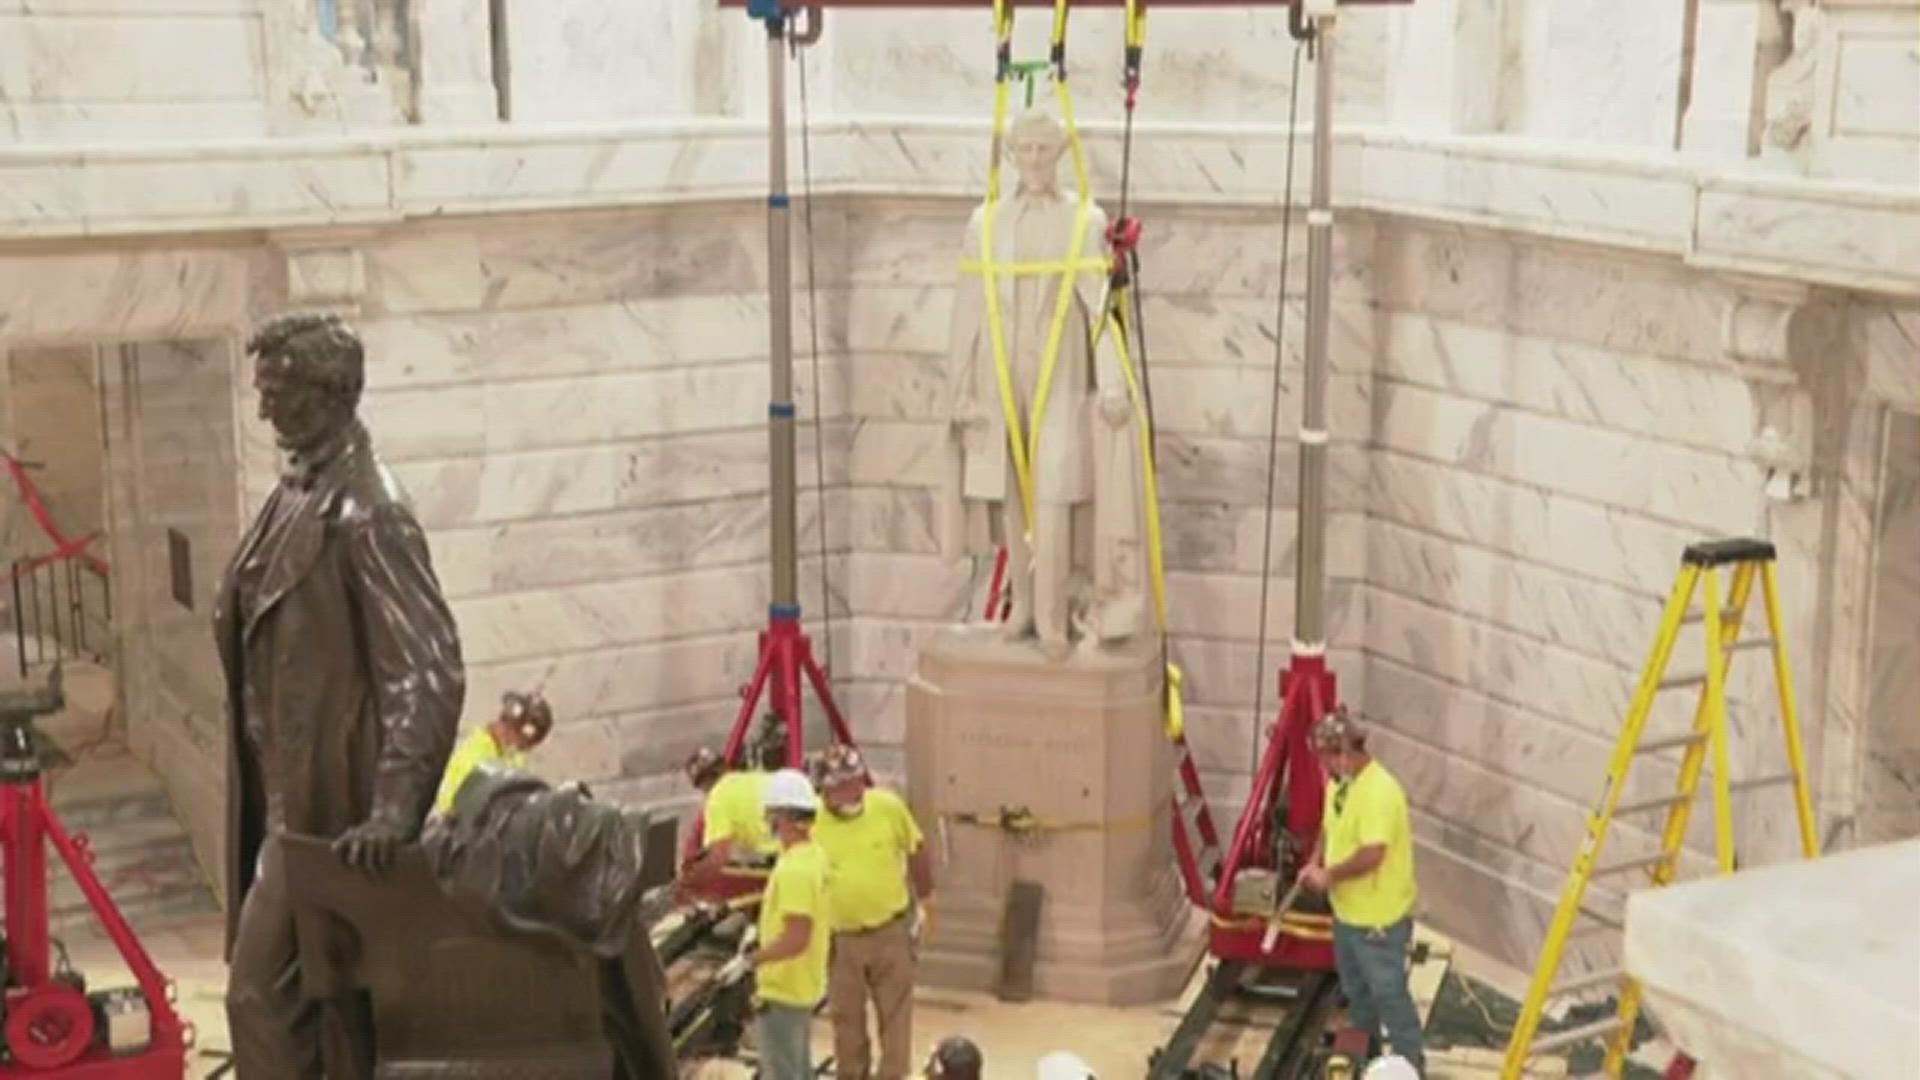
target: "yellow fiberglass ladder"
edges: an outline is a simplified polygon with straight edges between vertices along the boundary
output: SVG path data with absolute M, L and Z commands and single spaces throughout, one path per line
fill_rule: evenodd
M 1644 872 L 1653 889 L 1672 883 L 1688 831 L 1688 817 L 1710 753 L 1715 845 L 1718 873 L 1732 874 L 1736 864 L 1731 816 L 1731 795 L 1759 788 L 1791 785 L 1804 856 L 1817 856 L 1817 840 L 1787 658 L 1775 572 L 1775 547 L 1759 539 L 1729 539 L 1690 544 L 1666 604 L 1652 651 L 1642 671 L 1609 765 L 1604 791 L 1589 816 L 1587 830 L 1546 934 L 1542 952 L 1503 1060 L 1501 1080 L 1519 1080 L 1529 1059 L 1595 1039 L 1607 1040 L 1606 1075 L 1620 1077 L 1640 1008 L 1639 987 L 1620 970 L 1577 975 L 1555 982 L 1569 937 L 1622 931 L 1623 922 L 1582 903 L 1591 879 Z M 1727 673 L 1733 652 L 1759 648 L 1771 651 L 1788 767 L 1787 773 L 1744 780 L 1728 779 Z M 1615 1017 L 1536 1037 L 1547 1001 L 1609 986 L 1618 987 L 1618 1011 Z M 1599 863 L 1607 832 L 1616 816 L 1665 810 L 1658 851 L 1646 856 Z M 1629 768 L 1639 756 L 1683 748 L 1675 793 L 1622 803 Z M 1656 694 L 1667 689 L 1702 686 L 1687 735 L 1642 740 Z M 1704 622 L 1705 671 L 1668 677 L 1667 665 L 1683 626 Z M 1757 577 L 1762 587 L 1769 637 L 1741 640 L 1739 631 Z M 1724 608 L 1719 571 L 1732 569 Z M 1576 919 L 1593 925 L 1576 933 Z M 1699 611 L 1691 610 L 1696 590 L 1700 595 Z

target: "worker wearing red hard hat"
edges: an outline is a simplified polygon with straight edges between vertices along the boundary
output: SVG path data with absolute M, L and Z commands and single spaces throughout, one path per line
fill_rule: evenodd
M 697 748 L 682 766 L 690 783 L 704 795 L 700 819 L 682 854 L 682 884 L 698 888 L 711 882 L 729 864 L 764 865 L 778 850 L 778 842 L 769 830 L 761 806 L 764 785 L 771 771 L 780 768 L 786 757 L 785 727 L 776 721 L 763 721 L 762 733 L 751 750 L 758 767 L 729 770 L 720 754 L 707 747 Z
M 1393 1052 L 1419 1073 L 1425 1068 L 1419 1017 L 1408 986 L 1406 960 L 1411 942 L 1413 909 L 1416 896 L 1412 844 L 1406 796 L 1399 782 L 1367 753 L 1365 735 L 1342 708 L 1324 718 L 1313 731 L 1314 750 L 1329 775 L 1320 836 L 1300 878 L 1306 887 L 1328 893 L 1333 910 L 1335 959 L 1343 992 L 1348 1000 L 1348 1023 L 1369 1034 L 1369 1057 L 1378 1056 L 1383 1024 Z
M 912 1066 L 912 996 L 918 943 L 930 921 L 931 866 L 923 835 L 905 802 L 896 793 L 871 786 L 867 765 L 857 748 L 835 744 L 816 759 L 814 776 L 826 811 L 815 825 L 814 838 L 826 854 L 830 865 L 834 944 L 829 987 L 829 1005 L 834 1027 L 834 1060 L 839 1080 L 905 1080 Z M 876 1016 L 881 1053 L 873 1068 L 866 1021 L 869 998 Z
M 525 767 L 527 754 L 545 740 L 553 725 L 552 710 L 539 691 L 525 692 L 510 691 L 503 696 L 500 713 L 486 725 L 474 731 L 456 747 L 443 774 L 433 810 L 438 813 L 449 813 L 461 785 L 476 766 L 483 762 L 493 762 L 517 769 Z

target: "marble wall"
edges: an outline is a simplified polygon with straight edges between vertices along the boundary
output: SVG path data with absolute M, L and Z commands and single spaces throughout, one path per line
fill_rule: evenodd
M 575 0 L 490 4 L 488 0 L 354 0 L 342 12 L 378 11 L 392 30 L 364 41 L 321 18 L 319 0 L 0 0 L 0 144 L 114 143 L 377 132 L 405 126 L 487 128 L 506 116 L 517 124 L 654 122 L 662 118 L 764 116 L 764 34 L 741 13 L 706 0 L 644 7 Z M 1459 134 L 1498 135 L 1670 160 L 1673 150 L 1721 166 L 1911 186 L 1920 176 L 1920 57 L 1915 51 L 1917 0 L 1701 0 L 1422 0 L 1422 4 L 1349 8 L 1340 22 L 1339 116 L 1350 122 Z M 991 40 L 987 11 L 833 10 L 827 37 L 809 51 L 815 117 L 979 118 L 990 99 Z M 1150 19 L 1142 122 L 1277 125 L 1285 121 L 1293 50 L 1283 8 L 1163 12 Z M 1073 16 L 1069 52 L 1081 116 L 1096 124 L 1119 116 L 1120 13 L 1090 9 Z M 1049 18 L 1041 10 L 1020 15 L 1016 54 L 1044 57 Z
M 1665 0 L 1507 0 L 1484 5 L 1499 10 L 1502 17 L 1501 130 L 1537 138 L 1617 145 L 1645 151 L 1673 149 L 1680 116 L 1679 94 L 1684 30 L 1691 5 Z
M 467 722 L 490 719 L 504 690 L 542 686 L 558 714 L 555 735 L 534 760 L 550 775 L 585 780 L 612 798 L 686 801 L 678 764 L 696 743 L 722 739 L 737 707 L 736 688 L 750 676 L 768 599 L 766 246 L 763 208 L 719 203 L 713 206 L 416 225 L 362 238 L 349 245 L 363 267 L 364 289 L 353 302 L 370 357 L 364 412 L 381 452 L 413 496 L 460 627 L 469 671 Z M 843 358 L 847 312 L 838 214 L 816 214 L 820 307 L 817 398 L 809 309 L 797 312 L 796 385 L 801 417 L 801 600 L 825 652 L 821 567 L 832 578 L 837 661 L 849 656 L 844 486 L 848 460 Z M 822 561 L 814 408 L 820 401 L 829 529 Z M 805 293 L 806 263 L 800 260 L 794 281 Z M 266 460 L 265 433 L 250 425 Z
M 1414 803 L 1432 917 L 1500 956 L 1531 956 L 1570 861 L 1686 543 L 1722 535 L 1770 535 L 1782 544 L 1779 578 L 1810 751 L 1817 761 L 1830 733 L 1817 679 L 1826 659 L 1818 576 L 1832 549 L 1796 543 L 1796 526 L 1821 510 L 1813 503 L 1769 509 L 1748 446 L 1782 385 L 1778 375 L 1745 370 L 1724 353 L 1722 325 L 1731 296 L 1724 283 L 1668 264 L 1469 231 L 1386 228 L 1375 251 L 1379 334 L 1374 370 L 1364 708 L 1384 729 L 1380 754 L 1403 779 Z M 1785 761 L 1765 654 L 1746 653 L 1732 670 L 1734 778 L 1783 773 Z M 1791 804 L 1779 789 L 1736 797 L 1745 862 L 1790 854 Z M 1649 729 L 1656 736 L 1684 731 L 1692 716 L 1684 691 L 1659 698 Z M 1671 789 L 1674 762 L 1652 759 L 1632 773 L 1631 798 Z M 1703 669 L 1698 631 L 1683 633 L 1668 674 Z M 1652 820 L 1636 821 L 1613 840 L 1613 853 L 1650 850 Z M 1749 607 L 1747 637 L 1764 636 L 1761 604 Z
M 862 115 L 977 118 L 985 116 L 992 102 L 993 46 L 990 11 L 832 12 L 817 62 L 831 91 L 825 96 L 835 115 Z M 1142 122 L 1285 123 L 1294 47 L 1283 8 L 1253 10 L 1205 10 L 1153 15 L 1149 28 L 1151 47 L 1144 58 L 1139 118 Z M 1093 121 L 1119 119 L 1123 21 L 1118 9 L 1075 11 L 1070 24 L 1069 61 L 1077 115 Z M 1343 119 L 1380 122 L 1389 118 L 1388 39 L 1395 14 L 1379 11 L 1353 13 L 1342 23 L 1336 108 Z M 1021 10 L 1015 24 L 1015 59 L 1046 59 L 1051 13 Z M 1299 101 L 1302 130 L 1312 115 L 1311 65 L 1302 64 L 1305 83 Z M 1052 93 L 1044 78 L 1036 84 L 1036 98 Z
M 1905 427 L 1882 428 L 1889 402 L 1911 394 L 1911 313 L 1856 295 L 1759 285 L 1654 256 L 1375 214 L 1345 214 L 1335 244 L 1329 605 L 1335 667 L 1415 801 L 1429 917 L 1514 962 L 1529 956 L 1571 850 L 1682 545 L 1703 535 L 1761 532 L 1781 542 L 1784 604 L 1824 829 L 1833 843 L 1901 828 L 1901 772 L 1872 772 L 1865 760 L 1903 760 L 1898 650 L 1911 643 L 1912 605 L 1867 573 L 1899 574 L 1906 504 L 1895 495 Z M 273 233 L 254 245 L 169 244 L 0 258 L 0 273 L 28 299 L 0 328 L 22 343 L 212 339 L 220 346 L 139 345 L 130 353 L 163 403 L 168 372 L 230 380 L 196 385 L 196 401 L 223 400 L 231 420 L 182 411 L 238 484 L 214 489 L 198 467 L 165 476 L 166 513 L 195 513 L 196 588 L 210 587 L 219 559 L 274 478 L 274 450 L 232 368 L 232 344 L 257 315 L 295 305 L 351 312 L 371 349 L 366 413 L 380 449 L 416 499 L 471 665 L 468 724 L 481 722 L 506 688 L 543 685 L 561 717 L 540 769 L 591 783 L 610 798 L 685 807 L 679 758 L 727 730 L 767 604 L 765 210 L 744 200 Z M 1236 814 L 1291 627 L 1294 481 L 1305 252 L 1299 232 L 1282 276 L 1278 215 L 1267 209 L 1164 203 L 1144 207 L 1148 349 L 1160 415 L 1174 652 L 1187 671 L 1191 735 L 1219 814 Z M 811 417 L 817 329 L 825 501 L 815 494 L 813 425 L 801 424 L 802 601 L 855 729 L 885 774 L 898 775 L 906 678 L 925 635 L 979 603 L 985 569 L 948 564 L 934 550 L 930 471 L 945 431 L 936 402 L 964 201 L 865 195 L 818 205 L 812 263 L 796 250 L 798 398 Z M 128 532 L 126 593 L 152 597 L 134 631 L 145 653 L 128 675 L 136 744 L 159 761 L 203 847 L 213 831 L 204 618 L 168 600 L 159 547 Z M 1778 768 L 1764 668 L 1750 664 L 1734 684 L 1736 767 L 1746 777 Z M 1807 442 L 1810 498 L 1768 505 L 1749 443 L 1764 422 Z M 1762 862 L 1791 849 L 1791 819 L 1778 792 L 1741 798 L 1744 857 Z M 1279 407 L 1271 560 L 1266 562 L 1267 432 Z M 162 424 L 117 447 L 111 413 L 107 447 L 180 456 Z M 1270 575 L 1265 668 L 1258 670 L 1262 566 Z M 806 300 L 809 267 L 818 275 L 818 322 Z M 1671 779 L 1655 766 L 1636 791 Z
M 0 0 L 0 143 L 64 143 L 107 140 L 153 141 L 172 128 L 212 138 L 262 134 L 266 129 L 261 6 L 254 0 L 54 0 Z
M 1912 601 L 1900 552 L 1915 549 L 1904 491 L 1920 394 L 1920 315 L 1879 298 L 1917 283 L 1910 198 L 1897 191 L 1744 175 L 1764 27 L 1748 0 L 1703 0 L 1701 27 L 1741 24 L 1688 55 L 1680 4 L 1545 0 L 1425 0 L 1412 11 L 1354 11 L 1341 29 L 1333 377 L 1329 596 L 1336 667 L 1416 801 L 1429 914 L 1447 929 L 1515 962 L 1528 957 L 1566 862 L 1682 544 L 1704 534 L 1762 532 L 1775 540 L 1825 842 L 1843 844 L 1911 829 Z M 622 799 L 685 805 L 677 760 L 727 728 L 767 605 L 765 212 L 758 200 L 763 40 L 738 12 L 686 4 L 647 24 L 589 3 L 508 4 L 514 128 L 395 134 L 393 103 L 348 70 L 301 0 L 165 0 L 170 20 L 131 0 L 0 3 L 0 228 L 0 277 L 0 348 L 135 346 L 122 395 L 150 380 L 214 378 L 253 318 L 295 305 L 351 312 L 372 350 L 366 411 L 381 449 L 416 498 L 471 664 L 470 725 L 509 687 L 543 685 L 562 721 L 539 766 Z M 801 432 L 802 602 L 856 728 L 886 774 L 898 770 L 905 680 L 919 641 L 978 601 L 986 569 L 946 564 L 933 550 L 930 485 L 942 427 L 935 405 L 965 192 L 977 188 L 988 45 L 983 13 L 835 13 L 807 68 L 820 185 L 815 304 L 801 301 L 799 398 L 826 421 Z M 1160 413 L 1174 648 L 1187 671 L 1191 734 L 1220 814 L 1236 813 L 1290 628 L 1304 229 L 1282 268 L 1276 210 L 1290 49 L 1279 13 L 1156 14 L 1136 186 L 1148 199 L 1146 322 Z M 1911 0 L 1831 0 L 1810 75 L 1813 128 L 1779 171 L 1902 184 L 1910 146 Z M 129 723 L 204 845 L 214 844 L 206 703 L 201 613 L 169 609 L 147 524 L 124 538 L 137 625 Z M 197 431 L 241 482 L 209 495 L 198 472 L 165 477 L 166 514 L 195 512 L 195 559 L 221 551 L 273 482 L 276 456 L 239 379 Z M 424 4 L 421 124 L 492 124 L 476 4 Z M 1075 16 L 1074 73 L 1100 191 L 1113 190 L 1118 29 L 1112 11 Z M 1776 767 L 1763 669 L 1748 665 L 1734 687 L 1740 775 Z M 1787 433 L 1810 486 L 1802 501 L 1767 504 L 1749 444 L 1766 424 Z M 150 140 L 158 131 L 307 138 L 96 153 L 35 144 Z M 1790 823 L 1774 794 L 1741 800 L 1760 860 L 1790 848 Z M 147 63 L 144 50 L 188 22 L 203 27 L 192 65 Z M 1267 431 L 1276 406 L 1282 436 L 1269 535 Z M 182 457 L 163 424 L 119 445 Z M 1022 15 L 1020 54 L 1041 52 L 1045 17 Z M 1676 126 L 1697 160 L 1670 157 Z M 1261 582 L 1270 644 L 1260 665 Z
M 225 845 L 226 739 L 225 689 L 211 630 L 213 605 L 220 575 L 242 530 L 235 493 L 235 351 L 226 339 L 134 342 L 100 347 L 101 395 L 110 515 L 117 701 L 130 747 L 163 776 L 171 802 L 203 867 L 220 867 Z M 176 568 L 175 549 L 182 544 L 184 561 Z
M 105 528 L 106 510 L 102 478 L 102 428 L 93 349 L 83 346 L 14 349 L 7 359 L 7 393 L 12 419 L 8 450 L 36 466 L 30 473 L 53 520 L 68 537 L 77 539 Z M 31 520 L 22 520 L 5 550 L 8 559 L 43 555 L 52 549 L 53 543 Z M 26 511 L 10 498 L 8 518 L 27 518 Z
M 1869 730 L 1865 738 L 1859 834 L 1863 844 L 1920 835 L 1920 630 L 1916 630 L 1916 614 L 1920 612 L 1920 413 L 1890 411 L 1885 417 L 1882 484 L 1876 520 L 1877 562 L 1873 579 L 1874 611 L 1870 640 Z

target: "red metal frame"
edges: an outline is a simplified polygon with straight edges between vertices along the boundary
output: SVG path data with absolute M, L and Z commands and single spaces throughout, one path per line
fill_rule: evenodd
M 192 1032 L 173 1009 L 168 984 L 91 870 L 92 855 L 84 834 L 68 835 L 45 798 L 42 783 L 37 775 L 28 782 L 0 785 L 0 847 L 4 847 L 6 944 L 10 980 L 6 988 L 6 1040 L 15 1060 L 0 1066 L 0 1080 L 181 1080 Z M 92 1047 L 93 1017 L 85 996 L 52 976 L 48 917 L 45 840 L 51 842 L 132 973 L 150 1011 L 150 1042 L 145 1050 L 117 1057 L 106 1046 Z
M 847 745 L 856 745 L 849 728 L 834 699 L 824 671 L 812 657 L 810 637 L 801 629 L 798 610 L 776 609 L 770 616 L 769 627 L 760 634 L 758 660 L 751 680 L 740 688 L 742 702 L 721 757 L 729 768 L 743 763 L 745 744 L 762 696 L 771 696 L 771 709 L 786 728 L 788 767 L 801 768 L 804 760 L 802 695 L 801 680 L 803 676 L 826 714 L 834 740 Z M 766 875 L 723 869 L 712 882 L 697 882 L 688 888 L 702 898 L 729 899 L 761 891 Z M 682 851 L 683 863 L 702 847 L 703 816 L 696 816 Z
M 1282 930 L 1270 951 L 1262 948 L 1265 924 L 1246 926 L 1224 921 L 1231 915 L 1233 881 L 1240 871 L 1253 868 L 1278 869 L 1271 865 L 1275 841 L 1273 822 L 1283 780 L 1287 796 L 1286 827 L 1304 845 L 1311 846 L 1318 839 L 1325 793 L 1325 777 L 1309 743 L 1313 727 L 1337 705 L 1337 680 L 1321 656 L 1295 655 L 1280 676 L 1281 705 L 1246 802 L 1221 865 L 1218 879 L 1202 906 L 1217 915 L 1210 938 L 1210 952 L 1216 957 L 1278 967 L 1332 970 L 1334 966 L 1331 941 L 1299 937 Z M 1182 856 L 1182 873 L 1189 873 L 1189 894 L 1206 889 L 1189 854 Z
M 39 528 L 55 546 L 55 551 L 30 561 L 24 568 L 16 566 L 14 574 L 19 576 L 46 564 L 71 558 L 78 558 L 95 574 L 105 578 L 109 570 L 106 560 L 86 550 L 101 535 L 98 531 L 78 538 L 69 538 L 59 528 L 45 504 L 40 492 L 26 471 L 39 466 L 24 461 L 10 454 L 0 453 L 0 462 L 12 476 L 22 501 Z
M 853 746 L 854 740 L 834 700 L 825 675 L 812 656 L 809 636 L 801 628 L 798 612 L 775 611 L 770 617 L 768 628 L 759 637 L 759 658 L 751 681 L 741 688 L 742 703 L 721 757 L 728 766 L 738 764 L 762 694 L 770 694 L 772 711 L 786 727 L 788 766 L 800 769 L 804 760 L 801 679 L 803 674 L 828 718 L 833 736 L 840 742 Z

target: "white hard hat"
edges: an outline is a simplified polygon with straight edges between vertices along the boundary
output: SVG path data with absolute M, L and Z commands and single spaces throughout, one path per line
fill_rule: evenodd
M 1402 1057 L 1395 1055 L 1388 1055 L 1375 1060 L 1370 1064 L 1363 1075 L 1363 1080 L 1419 1080 L 1419 1074 L 1412 1064 Z
M 1095 1080 L 1095 1074 L 1087 1063 L 1072 1053 L 1062 1051 L 1050 1054 L 1040 1060 L 1038 1068 L 1037 1080 Z
M 762 805 L 764 810 L 814 811 L 817 806 L 815 791 L 807 776 L 797 769 L 785 768 L 768 775 L 762 794 Z

